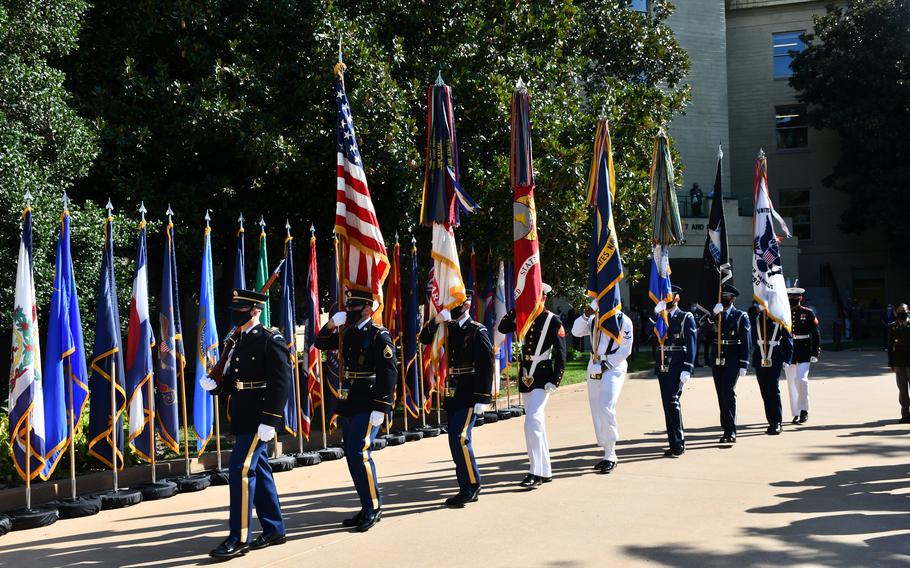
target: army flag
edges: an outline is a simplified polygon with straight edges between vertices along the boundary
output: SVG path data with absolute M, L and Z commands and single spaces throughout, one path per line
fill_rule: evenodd
M 162 267 L 162 276 L 159 317 L 158 370 L 156 384 L 156 417 L 160 438 L 167 447 L 175 452 L 179 452 L 179 420 L 178 389 L 183 388 L 185 361 L 179 303 L 179 294 L 174 237 L 174 228 L 169 207 L 165 238 L 165 249 Z
M 49 315 L 44 370 L 42 375 L 45 425 L 45 463 L 40 475 L 46 481 L 53 472 L 72 436 L 79 431 L 81 417 L 88 400 L 88 377 L 82 329 L 70 243 L 70 215 L 65 206 L 61 221 L 61 229 L 57 241 L 55 275 Z
M 245 239 L 244 218 L 242 214 L 238 218 L 239 226 L 236 237 L 235 265 L 232 284 L 234 289 L 247 289 L 245 274 Z
M 310 406 L 309 389 L 300 385 L 295 327 L 296 321 L 296 306 L 293 261 L 293 239 L 290 233 L 290 225 L 286 224 L 288 232 L 284 244 L 284 268 L 281 274 L 281 282 L 282 290 L 278 326 L 285 340 L 289 353 L 292 376 L 291 386 L 284 410 L 284 423 L 286 431 L 292 435 L 297 435 L 298 427 L 302 429 L 303 435 L 308 439 L 310 431 Z M 298 403 L 300 412 L 298 417 Z
M 101 269 L 96 299 L 95 335 L 89 382 L 90 391 L 88 453 L 112 469 L 114 461 L 112 432 L 117 432 L 116 456 L 118 471 L 124 468 L 123 452 L 123 415 L 126 400 L 125 379 L 126 369 L 123 363 L 123 356 L 118 299 L 114 267 L 115 263 L 113 248 L 113 222 L 112 207 L 109 205 L 104 227 L 105 235 Z M 114 380 L 114 408 L 111 408 L 111 380 Z
M 789 230 L 783 219 L 775 210 L 770 198 L 767 177 L 767 160 L 763 152 L 760 152 L 755 168 L 754 183 L 754 194 L 755 204 L 753 222 L 753 252 L 752 264 L 753 299 L 763 307 L 769 317 L 790 332 L 791 328 L 791 311 L 786 291 L 786 283 L 783 275 L 779 243 L 773 224 L 775 219 L 779 222 L 785 235 L 790 236 Z
M 374 311 L 374 319 L 381 317 L 382 286 L 389 272 L 389 259 L 372 201 L 354 128 L 352 115 L 344 84 L 344 65 L 340 60 L 335 69 L 337 79 L 335 93 L 337 105 L 337 179 L 335 231 L 341 241 L 343 288 L 372 292 L 374 300 L 380 304 Z
M 213 434 L 214 413 L 215 411 L 213 397 L 198 384 L 218 362 L 219 354 L 219 340 L 215 320 L 211 239 L 211 229 L 208 223 L 209 217 L 207 212 L 202 261 L 199 300 L 199 310 L 195 343 L 195 380 L 193 412 L 193 422 L 197 440 L 197 454 L 201 456 Z
M 721 289 L 724 283 L 732 278 L 732 269 L 729 255 L 727 233 L 722 194 L 722 166 L 723 152 L 719 145 L 715 180 L 713 192 L 711 208 L 703 254 L 703 275 L 699 305 L 704 315 L 709 315 L 714 305 L 719 302 Z
M 146 223 L 144 219 L 140 222 L 137 255 L 133 281 L 127 337 L 126 370 L 126 381 L 128 400 L 127 405 L 129 413 L 129 446 L 145 460 L 151 460 L 155 449 L 155 441 L 153 415 L 154 411 L 154 403 L 151 398 L 152 392 L 153 368 L 152 355 L 155 344 L 149 313 Z
M 267 244 L 264 219 L 260 219 L 260 223 L 261 231 L 259 237 L 259 245 L 257 265 L 254 283 L 255 290 L 258 291 L 262 289 L 269 278 L 271 273 L 268 265 Z M 269 299 L 266 299 L 262 307 L 260 317 L 260 324 L 267 328 L 271 327 Z
M 597 305 L 597 330 L 613 339 L 617 344 L 622 343 L 622 336 L 620 332 L 622 307 L 619 283 L 624 277 L 623 269 L 612 209 L 616 186 L 612 155 L 609 127 L 606 120 L 601 120 L 598 124 L 595 140 L 594 153 L 589 179 L 587 201 L 595 210 L 589 261 L 589 273 L 587 293 Z
M 411 262 L 408 285 L 404 292 L 403 320 L 402 324 L 403 338 L 403 343 L 402 347 L 405 382 L 404 405 L 410 415 L 415 418 L 419 416 L 421 401 L 420 372 L 417 355 L 419 327 L 418 316 L 418 301 L 417 258 L 416 241 L 412 239 Z
M 33 479 L 39 475 L 44 467 L 45 445 L 45 427 L 38 323 L 31 255 L 32 243 L 32 228 L 31 209 L 27 203 L 22 215 L 22 224 L 17 267 L 12 336 L 9 394 L 9 425 L 13 464 L 22 479 Z
M 533 175 L 530 110 L 529 94 L 521 81 L 513 93 L 511 107 L 511 136 L 510 177 L 513 195 L 514 270 L 516 278 L 513 282 L 517 337 L 521 341 L 535 319 L 544 309 L 544 300 L 542 292 L 542 276 L 536 218 L 536 207 L 534 197 L 535 184 Z

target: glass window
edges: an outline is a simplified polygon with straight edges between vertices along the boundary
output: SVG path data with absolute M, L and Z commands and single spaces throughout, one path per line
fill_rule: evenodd
M 636 11 L 643 12 L 647 12 L 647 0 L 629 0 L 629 4 L 632 9 Z
M 805 117 L 806 105 L 787 105 L 775 107 L 777 149 L 795 149 L 808 147 L 808 127 Z
M 792 218 L 792 226 L 793 234 L 800 239 L 811 239 L 811 222 L 810 191 L 807 189 L 797 189 L 793 190 L 779 190 L 778 211 L 782 216 Z
M 792 76 L 793 72 L 791 66 L 794 55 L 805 50 L 806 45 L 802 38 L 805 30 L 786 32 L 772 34 L 773 52 L 773 68 L 774 78 L 784 78 Z

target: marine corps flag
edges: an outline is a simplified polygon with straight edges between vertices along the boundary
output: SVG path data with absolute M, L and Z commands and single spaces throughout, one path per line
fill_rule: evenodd
M 704 272 L 699 305 L 704 314 L 710 314 L 714 305 L 719 302 L 721 291 L 723 284 L 732 278 L 732 270 L 729 255 L 727 233 L 723 206 L 721 174 L 723 153 L 722 149 L 718 146 L 718 158 L 715 181 L 712 198 L 712 202 L 703 256 Z
M 789 229 L 781 216 L 775 211 L 770 198 L 767 180 L 767 159 L 761 151 L 756 162 L 754 181 L 754 193 L 755 205 L 753 221 L 754 251 L 752 262 L 753 299 L 764 307 L 768 316 L 791 333 L 791 310 L 786 291 L 786 285 L 782 270 L 779 242 L 772 220 L 777 219 L 786 237 L 790 236 Z
M 105 238 L 101 270 L 96 298 L 96 313 L 94 346 L 91 364 L 91 375 L 89 381 L 91 404 L 89 408 L 89 453 L 108 467 L 113 467 L 113 456 L 112 422 L 117 434 L 117 470 L 123 470 L 123 415 L 126 397 L 121 332 L 114 266 L 113 239 L 113 208 L 108 202 L 108 215 L 104 224 Z M 111 408 L 111 382 L 113 378 L 115 395 L 114 409 Z
M 589 276 L 587 293 L 597 304 L 597 329 L 612 338 L 617 344 L 622 343 L 620 318 L 622 311 L 621 294 L 618 286 L 624 275 L 612 211 L 612 207 L 616 186 L 608 123 L 602 119 L 598 125 L 595 141 L 594 156 L 589 177 L 588 203 L 595 208 L 589 263 Z
M 372 201 L 354 128 L 352 115 L 344 84 L 345 65 L 341 62 L 341 54 L 339 50 L 339 63 L 334 67 L 337 79 L 335 93 L 337 105 L 337 182 L 335 232 L 340 240 L 343 288 L 366 291 L 370 291 L 379 306 L 374 311 L 374 319 L 381 318 L 382 286 L 389 272 L 389 259 Z
M 513 194 L 514 267 L 515 274 L 514 291 L 517 337 L 521 341 L 535 319 L 543 310 L 542 278 L 536 220 L 536 208 L 534 198 L 535 185 L 533 173 L 529 93 L 520 80 L 513 94 L 511 106 L 511 135 L 510 178 Z
M 29 205 L 30 195 L 26 195 L 26 208 L 22 215 L 22 226 L 17 267 L 15 298 L 13 317 L 9 394 L 9 409 L 10 441 L 14 466 L 21 478 L 31 480 L 40 474 L 44 465 L 45 441 L 44 409 L 37 311 L 36 306 L 31 255 L 32 251 L 32 227 L 31 210 Z

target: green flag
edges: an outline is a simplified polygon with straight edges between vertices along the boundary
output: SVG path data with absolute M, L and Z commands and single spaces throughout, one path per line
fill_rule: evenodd
M 264 219 L 260 219 L 261 232 L 259 238 L 259 252 L 257 265 L 254 284 L 256 291 L 261 290 L 265 285 L 269 277 L 270 273 L 268 266 L 265 226 Z M 271 327 L 270 316 L 269 302 L 266 300 L 260 318 L 261 324 L 266 327 Z

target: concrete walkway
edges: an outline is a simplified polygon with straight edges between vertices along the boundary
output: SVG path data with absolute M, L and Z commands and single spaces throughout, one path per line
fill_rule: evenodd
M 739 442 L 732 448 L 718 448 L 718 410 L 711 377 L 701 369 L 687 386 L 682 402 L 689 449 L 679 460 L 660 457 L 666 445 L 657 382 L 648 376 L 628 380 L 619 403 L 621 433 L 620 466 L 612 475 L 596 475 L 590 468 L 597 460 L 584 384 L 561 388 L 548 405 L 548 422 L 555 481 L 529 493 L 517 487 L 526 467 L 521 418 L 476 429 L 474 441 L 485 482 L 480 501 L 462 510 L 446 510 L 440 502 L 455 490 L 453 469 L 444 437 L 427 440 L 375 453 L 385 505 L 383 521 L 366 535 L 341 529 L 339 522 L 358 508 L 343 460 L 277 475 L 290 542 L 233 560 L 229 566 L 397 567 L 420 566 L 603 566 L 616 565 L 729 566 L 877 566 L 910 564 L 910 463 L 910 426 L 898 424 L 897 390 L 882 353 L 826 353 L 812 373 L 810 422 L 802 426 L 786 426 L 782 436 L 766 436 L 762 406 L 754 374 L 739 383 Z M 23 567 L 38 561 L 42 567 L 87 565 L 170 566 L 210 564 L 207 554 L 226 534 L 228 489 L 220 487 L 79 520 L 61 521 L 45 529 L 13 533 L 0 538 L 0 565 Z M 790 414 L 784 394 L 784 416 Z

